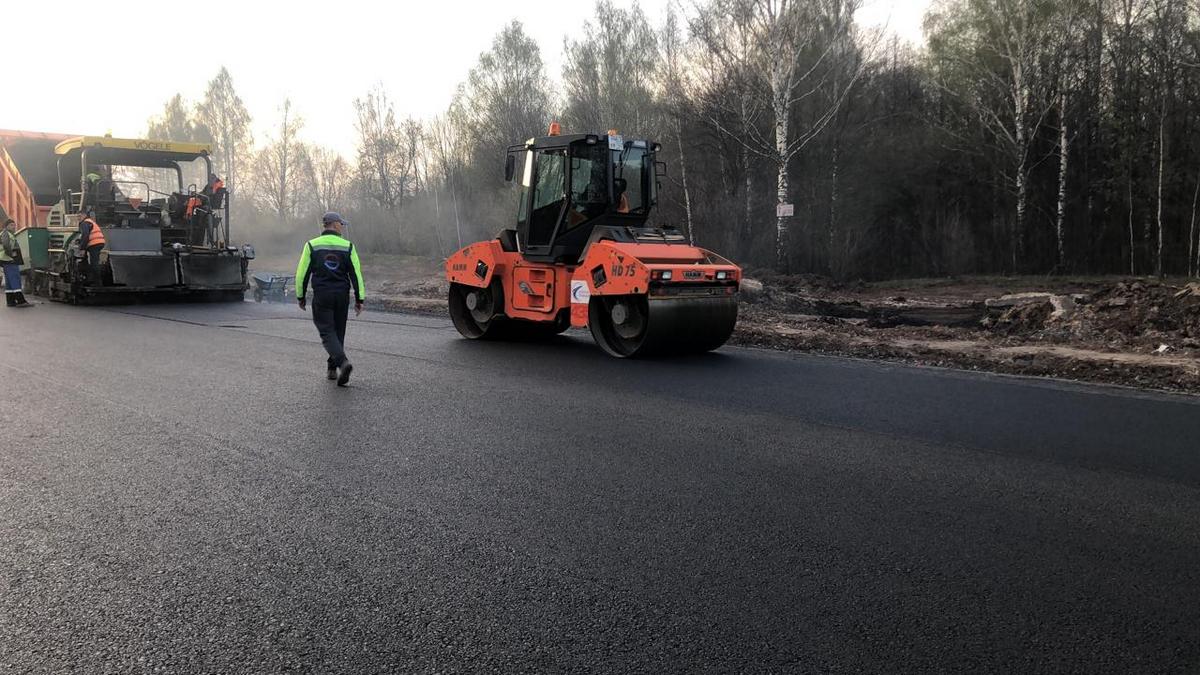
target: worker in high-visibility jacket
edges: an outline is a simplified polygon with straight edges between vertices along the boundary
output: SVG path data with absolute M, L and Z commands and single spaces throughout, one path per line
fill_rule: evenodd
M 101 276 L 100 253 L 106 244 L 106 240 L 102 230 L 89 211 L 79 223 L 80 236 L 79 241 L 79 250 L 86 256 L 89 273 L 89 284 L 94 285 L 100 285 Z
M 15 221 L 11 219 L 6 219 L 0 233 L 0 267 L 3 271 L 6 307 L 26 307 L 33 306 L 24 298 L 20 273 L 21 255 L 15 235 Z
M 300 309 L 305 311 L 307 303 L 306 293 L 310 281 L 313 289 L 312 316 L 327 354 L 327 377 L 331 380 L 336 379 L 339 386 L 346 386 L 353 368 L 346 356 L 344 348 L 350 293 L 354 293 L 356 317 L 362 313 L 365 291 L 360 260 L 354 246 L 345 236 L 346 221 L 335 211 L 323 215 L 321 235 L 307 242 L 302 251 L 296 273 L 296 296 Z

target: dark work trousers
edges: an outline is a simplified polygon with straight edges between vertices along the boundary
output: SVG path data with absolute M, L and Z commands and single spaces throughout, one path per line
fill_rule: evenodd
M 332 292 L 322 292 L 314 291 L 312 299 L 312 317 L 321 337 L 323 345 L 329 356 L 328 361 L 329 367 L 341 367 L 347 360 L 344 350 L 345 336 L 350 303 L 348 291 Z
M 86 250 L 89 266 L 89 282 L 93 285 L 100 285 L 101 281 L 101 271 L 100 254 L 104 246 L 102 243 L 97 245 L 89 246 Z

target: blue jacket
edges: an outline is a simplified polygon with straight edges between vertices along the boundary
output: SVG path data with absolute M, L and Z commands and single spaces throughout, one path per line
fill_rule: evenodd
M 359 258 L 354 245 L 332 230 L 325 230 L 321 235 L 307 242 L 301 254 L 296 273 L 296 299 L 305 299 L 308 285 L 310 281 L 315 292 L 335 292 L 348 293 L 352 288 L 357 302 L 362 302 L 365 297 L 365 290 Z

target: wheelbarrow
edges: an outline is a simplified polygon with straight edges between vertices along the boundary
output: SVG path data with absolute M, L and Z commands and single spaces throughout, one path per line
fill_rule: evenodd
M 285 302 L 289 291 L 289 286 L 294 280 L 295 276 L 279 275 L 271 273 L 259 272 L 252 275 L 255 285 L 253 289 L 254 298 L 257 303 L 266 300 L 270 302 Z

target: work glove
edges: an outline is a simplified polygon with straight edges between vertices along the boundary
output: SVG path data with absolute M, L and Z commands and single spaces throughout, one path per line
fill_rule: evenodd
M 301 310 L 305 312 L 307 303 L 306 298 L 302 297 L 297 298 L 298 305 Z
M 364 305 L 362 301 L 356 301 L 355 306 L 355 311 L 356 317 L 361 315 L 362 311 L 363 313 Z

